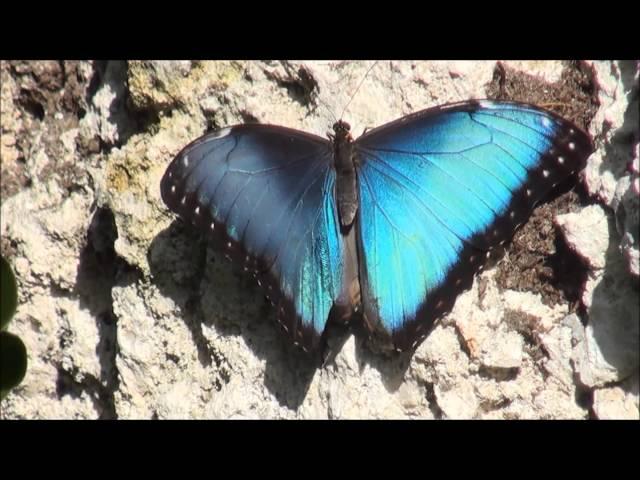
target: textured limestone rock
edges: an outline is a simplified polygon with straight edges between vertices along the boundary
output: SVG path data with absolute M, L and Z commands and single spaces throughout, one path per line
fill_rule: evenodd
M 323 136 L 343 111 L 356 137 L 369 128 L 416 110 L 451 101 L 485 97 L 497 62 L 379 62 L 357 89 L 371 62 L 85 62 L 77 69 L 87 82 L 74 89 L 86 101 L 82 118 L 60 121 L 52 111 L 33 121 L 20 99 L 21 66 L 2 65 L 2 156 L 21 168 L 20 156 L 33 183 L 24 186 L 16 173 L 15 187 L 3 191 L 1 218 L 3 249 L 17 273 L 21 297 L 13 330 L 25 340 L 29 353 L 29 370 L 23 384 L 2 402 L 1 418 L 588 418 L 590 407 L 599 418 L 628 418 L 637 412 L 638 335 L 637 242 L 637 142 L 633 136 L 637 98 L 632 95 L 635 70 L 625 63 L 591 62 L 602 102 L 589 131 L 604 138 L 585 173 L 588 190 L 603 202 L 557 219 L 568 243 L 589 264 L 589 277 L 580 294 L 587 310 L 584 326 L 567 303 L 549 304 L 537 293 L 499 289 L 493 268 L 481 274 L 412 357 L 385 358 L 371 351 L 360 337 L 338 331 L 329 338 L 335 357 L 321 370 L 286 342 L 259 290 L 199 236 L 168 213 L 159 196 L 159 179 L 173 155 L 208 128 L 257 120 L 302 129 Z M 508 68 L 550 82 L 561 79 L 566 66 L 558 62 L 505 62 Z M 67 177 L 49 167 L 59 157 L 80 170 Z M 33 70 L 49 73 L 51 88 L 64 89 L 54 64 Z M 575 399 L 593 389 L 594 405 L 583 405 Z
M 598 419 L 615 419 L 640 420 L 639 407 L 639 388 L 638 375 L 637 373 L 619 386 L 607 388 L 596 389 L 594 393 L 594 401 L 593 410 Z
M 605 212 L 599 205 L 592 205 L 584 208 L 581 212 L 567 214 L 556 217 L 556 223 L 563 231 L 566 240 L 570 247 L 575 251 L 594 269 L 603 269 L 606 265 L 605 258 L 609 242 L 609 229 Z
M 635 60 L 625 62 L 593 62 L 594 78 L 598 87 L 598 98 L 600 105 L 591 127 L 591 133 L 602 132 L 605 148 L 600 148 L 590 157 L 585 173 L 586 184 L 590 194 L 599 198 L 605 204 L 614 210 L 618 233 L 624 238 L 617 248 L 621 248 L 628 262 L 628 268 L 637 278 L 639 269 L 639 244 L 638 231 L 640 231 L 640 196 L 638 158 L 638 146 L 640 141 L 638 93 L 640 80 L 640 63 Z
M 602 207 L 594 205 L 585 208 L 578 214 L 568 214 L 557 218 L 556 222 L 564 234 L 568 244 L 591 266 L 592 271 L 585 285 L 582 300 L 588 311 L 588 322 L 585 329 L 582 348 L 576 350 L 574 354 L 578 376 L 583 384 L 591 387 L 604 385 L 609 382 L 623 380 L 637 370 L 640 359 L 640 306 L 638 302 L 638 283 L 627 269 L 626 260 L 614 246 L 618 239 Z

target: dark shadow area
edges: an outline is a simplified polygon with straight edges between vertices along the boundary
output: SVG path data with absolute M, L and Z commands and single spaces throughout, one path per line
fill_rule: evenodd
M 630 232 L 634 242 L 638 242 L 637 218 L 637 205 L 633 205 L 628 212 L 626 208 L 632 205 L 623 201 L 615 207 L 615 221 L 609 217 L 609 237 L 610 241 L 605 258 L 606 262 L 602 279 L 593 291 L 591 307 L 588 312 L 588 324 L 593 330 L 594 337 L 606 362 L 618 370 L 620 378 L 625 379 L 637 374 L 640 367 L 640 281 L 629 272 L 628 261 L 620 251 L 621 236 L 626 232 Z M 633 147 L 640 137 L 639 86 L 635 77 L 638 68 L 636 61 L 617 61 L 624 92 L 629 103 L 624 113 L 623 123 L 606 143 L 600 173 L 611 172 L 616 180 L 630 173 Z M 618 384 L 629 393 L 632 388 L 633 382 L 624 381 Z
M 629 98 L 630 101 L 637 100 L 639 93 L 639 87 L 637 79 L 635 77 L 638 71 L 638 60 L 622 60 L 617 62 L 621 73 L 620 77 L 625 91 L 630 92 L 631 98 Z
M 380 352 L 375 349 L 375 344 L 371 344 L 368 340 L 360 340 L 368 337 L 361 327 L 356 330 L 356 357 L 361 373 L 366 365 L 373 368 L 379 372 L 384 386 L 389 393 L 393 393 L 397 391 L 405 380 L 405 376 L 414 353 L 414 349 L 404 352 Z
M 624 113 L 623 122 L 621 126 L 616 130 L 609 141 L 604 144 L 604 152 L 600 168 L 599 173 L 611 172 L 616 180 L 629 173 L 629 169 L 632 159 L 633 146 L 638 140 L 640 135 L 639 88 L 635 84 L 629 91 L 628 95 L 629 99 L 629 103 Z M 606 123 L 603 129 L 609 127 Z M 627 74 L 621 77 L 626 78 Z M 607 134 L 606 130 L 603 135 Z
M 444 411 L 439 407 L 437 398 L 434 387 L 434 383 L 428 382 L 424 384 L 425 392 L 425 396 L 428 403 L 428 406 L 434 418 L 439 420 L 444 418 Z
M 479 369 L 477 374 L 479 378 L 486 380 L 494 380 L 497 382 L 501 382 L 514 381 L 518 376 L 520 372 L 520 368 L 516 367 L 508 368 L 491 367 L 489 366 L 481 365 Z
M 187 226 L 181 220 L 176 220 L 153 240 L 148 256 L 155 284 L 163 294 L 173 299 L 180 308 L 182 319 L 190 330 L 202 364 L 207 367 L 215 363 L 218 369 L 231 362 L 202 334 L 202 325 L 212 326 L 223 336 L 241 336 L 258 358 L 265 360 L 265 386 L 278 400 L 282 406 L 295 410 L 302 404 L 315 374 L 319 368 L 330 368 L 353 329 L 356 336 L 357 347 L 356 354 L 361 370 L 368 364 L 381 373 L 385 386 L 390 393 L 396 391 L 404 380 L 413 352 L 388 355 L 374 352 L 364 339 L 368 336 L 359 326 L 362 322 L 353 321 L 346 323 L 329 321 L 322 339 L 326 340 L 324 351 L 312 356 L 295 347 L 278 325 L 274 311 L 253 280 L 209 245 L 206 238 Z
M 257 117 L 252 114 L 251 112 L 245 110 L 241 110 L 237 113 L 239 113 L 242 119 L 243 124 L 249 124 L 260 123 Z
M 625 379 L 636 373 L 640 368 L 640 287 L 637 277 L 633 277 L 628 270 L 626 262 L 619 249 L 619 238 L 612 219 L 608 217 L 609 236 L 610 242 L 608 246 L 605 258 L 605 266 L 601 274 L 602 278 L 593 291 L 591 306 L 588 310 L 587 326 L 592 329 L 594 338 L 605 361 L 617 370 L 619 379 Z
M 117 343 L 117 331 L 116 318 L 113 311 L 111 291 L 114 286 L 136 272 L 126 262 L 116 255 L 114 243 L 118 236 L 112 211 L 105 208 L 98 208 L 94 214 L 87 232 L 86 243 L 80 254 L 79 262 L 74 293 L 78 295 L 81 308 L 88 310 L 97 323 L 99 342 L 96 348 L 96 354 L 100 362 L 101 370 L 99 379 L 89 379 L 76 384 L 72 383 L 73 376 L 66 372 L 60 371 L 60 385 L 75 385 L 74 388 L 83 388 L 98 399 L 100 419 L 117 419 L 114 402 L 114 393 L 118 387 L 118 374 L 116 365 Z
M 353 327 L 363 322 L 352 321 L 348 323 L 328 322 L 325 334 L 326 348 L 322 355 L 310 355 L 295 347 L 278 325 L 274 311 L 252 278 L 214 249 L 205 237 L 180 220 L 176 220 L 155 237 L 148 252 L 148 259 L 155 284 L 163 295 L 168 296 L 179 306 L 181 319 L 190 330 L 201 364 L 206 367 L 214 365 L 219 372 L 231 372 L 226 366 L 231 362 L 203 333 L 203 325 L 214 328 L 222 336 L 241 336 L 257 357 L 265 361 L 265 385 L 281 404 L 291 409 L 297 409 L 304 400 L 313 377 L 319 368 L 330 368 Z M 368 335 L 355 327 L 358 344 L 357 356 L 362 368 L 366 363 L 380 371 L 387 390 L 396 391 L 402 383 L 413 353 L 387 355 L 376 353 L 359 341 Z
M 17 102 L 23 109 L 35 119 L 40 121 L 44 120 L 45 114 L 45 106 L 46 102 L 36 96 L 36 92 L 22 88 L 20 91 L 20 95 Z
M 280 61 L 283 67 L 287 76 L 283 77 L 279 75 L 273 75 L 269 70 L 264 70 L 265 75 L 270 79 L 275 81 L 281 87 L 286 89 L 290 98 L 301 105 L 307 107 L 314 104 L 319 92 L 319 88 L 318 83 L 309 69 L 304 66 L 298 66 L 297 68 L 288 61 Z
M 353 321 L 341 321 L 343 322 L 334 321 L 330 315 L 330 320 L 328 321 L 322 336 L 321 349 L 319 363 L 320 368 L 324 368 L 334 364 L 336 357 L 342 350 L 352 331 L 352 327 Z
M 99 90 L 107 86 L 115 97 L 109 106 L 108 121 L 117 127 L 117 140 L 113 143 L 103 138 L 98 138 L 99 146 L 93 148 L 108 154 L 112 148 L 124 145 L 132 135 L 148 131 L 159 124 L 159 110 L 153 108 L 143 109 L 135 109 L 131 101 L 128 83 L 128 63 L 124 61 L 94 61 L 94 73 L 89 83 L 86 94 L 86 100 L 89 105 L 94 105 L 94 97 Z
M 93 73 L 89 81 L 85 94 L 85 100 L 87 104 L 90 104 L 93 98 L 97 92 L 103 81 L 106 70 L 109 61 L 103 60 L 97 60 L 93 62 Z
M 155 237 L 148 252 L 148 258 L 154 282 L 163 295 L 170 297 L 180 308 L 181 318 L 189 329 L 198 351 L 198 356 L 203 366 L 216 365 L 220 382 L 230 381 L 230 370 L 225 367 L 232 362 L 203 334 L 202 326 L 214 327 L 216 332 L 223 336 L 240 336 L 258 358 L 265 361 L 265 386 L 277 398 L 281 405 L 294 410 L 303 402 L 319 363 L 317 359 L 294 347 L 278 326 L 273 310 L 252 279 L 231 264 L 225 257 L 210 246 L 205 236 L 199 234 L 179 220 L 175 220 L 170 226 Z
M 115 95 L 109 107 L 108 121 L 116 126 L 118 134 L 117 140 L 114 145 L 107 143 L 103 138 L 102 149 L 107 153 L 114 147 L 120 147 L 125 144 L 130 137 L 141 130 L 135 126 L 133 119 L 128 108 L 127 65 L 127 61 L 107 61 L 109 62 L 99 63 L 97 72 L 100 76 L 100 89 L 107 85 Z
M 543 279 L 561 292 L 564 298 L 569 304 L 570 313 L 575 310 L 581 319 L 585 319 L 585 313 L 581 302 L 582 294 L 590 273 L 590 269 L 587 263 L 573 251 L 566 241 L 565 237 L 556 227 L 556 231 L 554 241 L 554 248 L 555 252 L 546 260 L 546 264 L 550 266 L 552 270 L 552 274 L 549 278 L 543 275 Z
M 574 380 L 576 383 L 575 396 L 575 400 L 577 405 L 589 412 L 588 419 L 598 419 L 593 410 L 594 396 L 594 390 L 580 385 L 576 378 Z
M 68 395 L 75 400 L 81 398 L 82 393 L 86 393 L 92 401 L 94 407 L 98 413 L 98 418 L 102 420 L 108 420 L 117 419 L 112 392 L 108 392 L 100 379 L 98 379 L 91 375 L 83 375 L 81 379 L 77 379 L 78 371 L 74 366 L 70 372 L 57 364 L 56 394 L 59 399 Z

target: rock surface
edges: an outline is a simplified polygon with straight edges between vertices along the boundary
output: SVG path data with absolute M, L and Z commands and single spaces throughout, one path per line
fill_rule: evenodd
M 1 62 L 2 251 L 16 271 L 20 295 L 18 311 L 10 330 L 23 338 L 30 356 L 26 380 L 1 403 L 0 418 L 638 418 L 639 321 L 638 254 L 639 197 L 638 174 L 638 64 L 633 62 L 584 62 L 579 65 L 556 62 L 379 62 L 357 89 L 371 63 L 359 62 Z M 544 237 L 560 232 L 548 255 L 570 257 L 583 274 L 566 276 L 577 293 L 565 295 L 549 282 L 539 288 L 503 288 L 493 267 L 485 270 L 411 357 L 386 358 L 371 352 L 358 335 L 336 333 L 329 340 L 336 357 L 320 369 L 286 342 L 259 290 L 196 233 L 175 219 L 160 200 L 159 181 L 169 161 L 184 145 L 210 128 L 252 121 L 279 124 L 323 135 L 345 108 L 354 136 L 399 116 L 437 104 L 501 93 L 516 99 L 565 105 L 578 124 L 587 123 L 592 137 L 600 139 L 583 175 L 587 198 L 563 210 L 562 216 L 541 207 Z M 522 257 L 513 245 L 500 263 Z

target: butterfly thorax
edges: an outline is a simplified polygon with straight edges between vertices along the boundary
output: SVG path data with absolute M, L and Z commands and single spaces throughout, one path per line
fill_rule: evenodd
M 348 123 L 341 120 L 334 124 L 333 128 L 335 133 L 328 136 L 332 142 L 334 157 L 334 167 L 336 171 L 336 195 L 341 225 L 344 230 L 348 230 L 353 223 L 358 207 L 358 200 L 356 170 L 355 166 L 354 155 L 353 140 L 350 133 L 350 127 Z

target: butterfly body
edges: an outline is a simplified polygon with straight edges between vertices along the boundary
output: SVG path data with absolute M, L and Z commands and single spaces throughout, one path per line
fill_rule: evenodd
M 341 225 L 344 229 L 348 229 L 353 223 L 358 207 L 358 198 L 356 168 L 354 155 L 353 142 L 350 132 L 350 127 L 345 121 L 337 121 L 333 127 L 335 134 L 328 134 L 333 148 L 334 156 L 334 166 L 337 175 L 336 192 Z
M 574 125 L 556 115 L 528 105 L 507 102 L 471 101 L 424 110 L 369 131 L 354 141 L 347 123 L 339 120 L 328 139 L 282 127 L 266 125 L 240 125 L 209 133 L 184 148 L 171 163 L 160 185 L 164 203 L 183 218 L 211 234 L 216 243 L 258 281 L 277 310 L 278 321 L 295 342 L 307 350 L 317 349 L 329 318 L 347 318 L 361 311 L 366 329 L 390 349 L 411 350 L 428 333 L 435 320 L 451 309 L 458 294 L 470 286 L 491 248 L 509 239 L 535 206 L 559 181 L 582 169 L 592 148 L 589 137 Z

